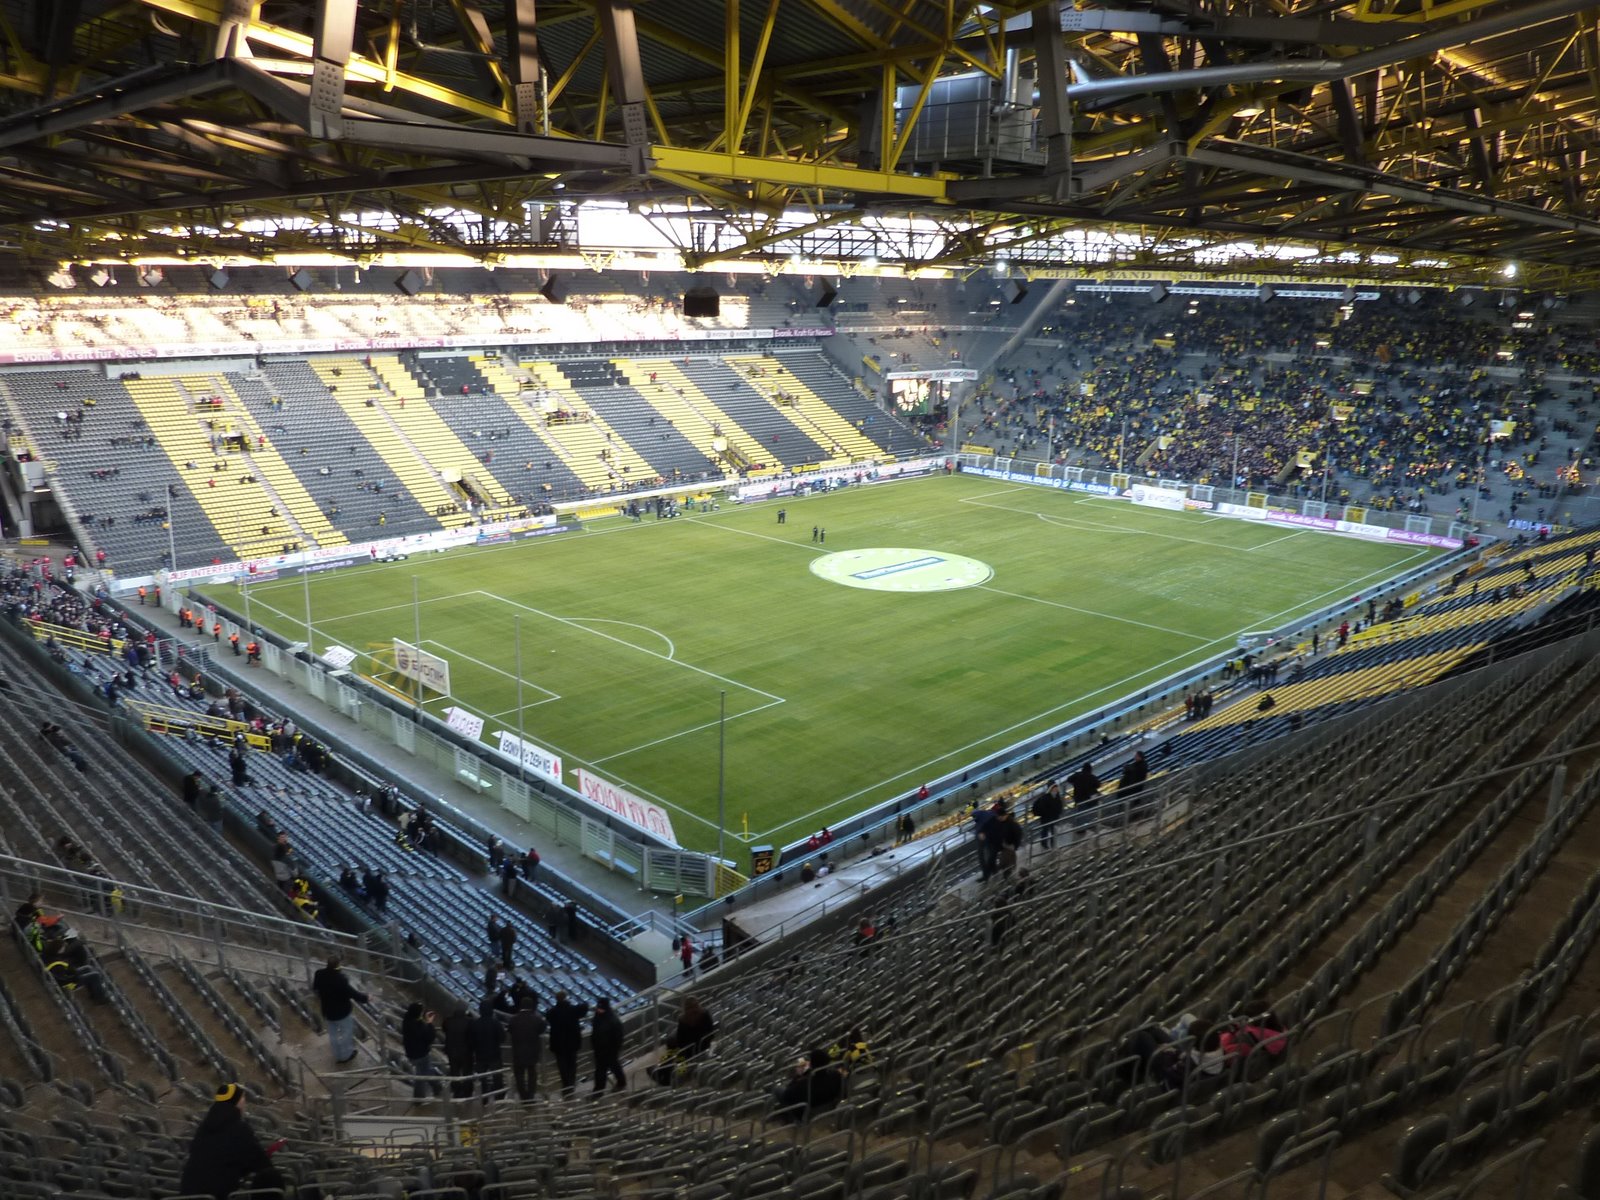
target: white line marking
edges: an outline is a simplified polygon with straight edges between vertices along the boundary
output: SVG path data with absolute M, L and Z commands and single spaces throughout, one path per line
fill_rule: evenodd
M 790 540 L 739 528 L 696 517 L 689 520 L 692 524 L 761 539 L 805 550 L 827 553 L 824 547 L 816 544 Z
M 721 721 L 709 721 L 674 734 L 661 737 L 634 747 L 592 760 L 596 766 L 700 731 L 717 727 Z M 780 700 L 773 700 L 728 717 L 730 722 L 741 717 L 747 717 L 784 702 Z
M 755 687 L 717 674 L 706 669 L 636 645 L 625 640 L 588 627 L 571 618 L 565 618 L 501 596 L 486 590 L 478 590 L 476 594 L 580 630 L 595 636 L 705 676 L 727 685 L 757 694 L 769 700 L 782 702 L 784 698 Z
M 1007 591 L 987 585 L 978 585 L 981 590 L 1008 597 L 1032 602 L 1071 611 L 1098 618 L 1125 623 L 1210 644 L 1208 640 L 1203 636 L 1123 617 L 1040 598 Z
M 1307 530 L 1298 530 L 1274 539 L 1247 548 L 1245 552 L 1254 552 L 1269 546 L 1298 537 L 1302 536 L 1308 532 Z
M 423 645 L 432 645 L 447 652 L 454 657 L 471 663 L 516 682 L 517 677 L 514 672 L 506 671 L 458 650 L 444 643 L 431 639 L 424 639 Z M 561 695 L 530 681 L 524 676 L 522 682 L 523 686 L 544 694 L 546 699 L 524 704 L 523 708 L 534 707 L 561 699 Z M 511 709 L 510 712 L 514 713 L 517 709 Z
M 675 660 L 675 645 L 667 635 L 649 626 L 626 621 L 598 618 L 572 618 L 576 623 L 588 622 L 619 625 L 637 629 L 654 635 L 667 644 L 668 651 L 665 657 L 670 660 Z

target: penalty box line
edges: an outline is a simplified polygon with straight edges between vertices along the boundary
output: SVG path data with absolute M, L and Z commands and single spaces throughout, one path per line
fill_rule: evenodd
M 593 628 L 580 621 L 555 615 L 487 591 L 479 591 L 478 594 L 568 626 L 627 648 L 762 698 L 766 702 L 732 715 L 727 719 L 735 720 L 784 703 L 785 698 L 678 659 L 672 653 L 666 654 L 639 646 L 634 643 Z M 704 723 L 604 756 L 587 761 L 596 766 L 717 726 L 718 721 Z
M 516 682 L 517 677 L 513 672 L 509 672 L 458 650 L 445 643 L 432 639 L 424 639 L 422 644 L 434 646 L 454 657 L 474 664 L 484 669 L 503 676 Z M 545 698 L 524 704 L 523 708 L 534 707 L 562 699 L 560 694 L 524 679 L 523 686 L 543 694 Z M 512 709 L 508 712 L 515 713 L 517 709 Z
M 785 698 L 683 661 L 669 655 L 647 649 L 625 639 L 590 628 L 578 620 L 562 617 L 498 595 L 488 591 L 480 590 L 470 594 L 479 595 L 576 629 L 681 668 L 701 675 L 734 688 L 758 695 L 771 702 L 783 703 Z

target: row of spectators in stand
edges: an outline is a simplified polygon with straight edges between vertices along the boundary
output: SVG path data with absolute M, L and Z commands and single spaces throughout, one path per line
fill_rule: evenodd
M 1517 496 L 1553 494 L 1559 470 L 1568 486 L 1573 467 L 1580 478 L 1593 466 L 1586 447 L 1549 451 L 1548 432 L 1587 439 L 1592 387 L 1552 389 L 1544 375 L 1600 363 L 1593 335 L 1574 328 L 1510 331 L 1504 319 L 1431 305 L 1365 303 L 1344 307 L 1297 301 L 1261 306 L 1237 302 L 1139 307 L 1090 301 L 1074 303 L 1049 331 L 1074 349 L 1063 355 L 1029 355 L 997 372 L 997 386 L 978 395 L 977 416 L 962 441 L 1096 469 L 1126 469 L 1216 485 L 1281 490 L 1297 483 L 1310 496 L 1322 495 L 1324 463 L 1333 463 L 1326 498 L 1421 511 L 1451 512 L 1434 499 L 1455 490 L 1470 493 L 1486 467 L 1521 484 Z M 1512 432 L 1489 446 L 1485 462 L 1485 441 L 1491 421 L 1511 422 Z M 1315 464 L 1295 469 L 1301 450 L 1315 453 Z M 1509 365 L 1520 369 L 1513 378 L 1487 368 Z
M 688 321 L 682 315 L 678 285 L 649 288 L 626 279 L 581 280 L 584 291 L 552 304 L 532 286 L 522 294 L 483 295 L 423 292 L 398 304 L 381 295 L 360 292 L 269 295 L 144 293 L 52 294 L 12 298 L 0 307 L 0 339 L 15 347 L 104 346 L 367 337 L 536 334 L 566 336 L 576 342 L 676 337 L 684 327 L 747 328 L 755 315 L 748 289 L 722 297 L 718 317 Z M 760 316 L 762 323 L 824 325 L 824 318 L 780 298 L 773 313 Z

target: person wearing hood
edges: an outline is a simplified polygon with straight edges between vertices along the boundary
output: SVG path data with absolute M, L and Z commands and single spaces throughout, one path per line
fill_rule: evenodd
M 283 1139 L 263 1148 L 243 1115 L 245 1100 L 243 1091 L 236 1082 L 220 1085 L 213 1098 L 213 1103 L 200 1122 L 190 1146 L 179 1184 L 179 1191 L 188 1195 L 208 1195 L 223 1200 L 248 1178 L 254 1188 L 281 1188 L 286 1186 L 284 1176 L 271 1165 L 271 1156 L 285 1145 Z
M 409 1072 L 413 1077 L 412 1087 L 414 1100 L 424 1099 L 429 1088 L 435 1098 L 442 1094 L 442 1085 L 436 1080 L 423 1077 L 438 1077 L 439 1071 L 430 1054 L 438 1036 L 434 1024 L 435 1012 L 425 1012 L 422 1003 L 413 1003 L 408 1008 L 403 1019 L 401 1033 L 404 1053 L 409 1065 Z

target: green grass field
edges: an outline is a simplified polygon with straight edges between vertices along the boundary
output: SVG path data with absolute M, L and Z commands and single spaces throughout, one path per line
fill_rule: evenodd
M 602 522 L 582 532 L 331 572 L 310 579 L 318 651 L 335 642 L 363 652 L 414 635 L 413 579 L 425 648 L 450 660 L 455 699 L 429 701 L 434 712 L 453 702 L 488 718 L 487 732 L 517 729 L 516 646 L 520 629 L 525 735 L 563 755 L 568 773 L 582 764 L 672 809 L 678 837 L 690 848 L 715 848 L 719 692 L 726 692 L 726 798 L 730 832 L 780 844 L 1229 648 L 1239 632 L 1269 628 L 1334 600 L 1366 590 L 1432 553 L 1194 514 L 1170 513 L 1022 485 L 960 476 L 894 483 L 787 502 L 788 524 L 776 524 L 777 502 L 658 522 Z M 958 590 L 884 591 L 842 586 L 808 569 L 818 556 L 875 547 L 901 547 L 980 560 L 994 571 L 988 582 Z M 295 640 L 305 635 L 304 583 L 296 577 L 250 588 L 253 619 Z M 937 580 L 946 565 L 901 569 L 902 555 L 866 576 L 892 583 Z M 826 526 L 826 546 L 812 545 L 812 525 Z M 239 608 L 237 591 L 218 587 L 217 596 Z

